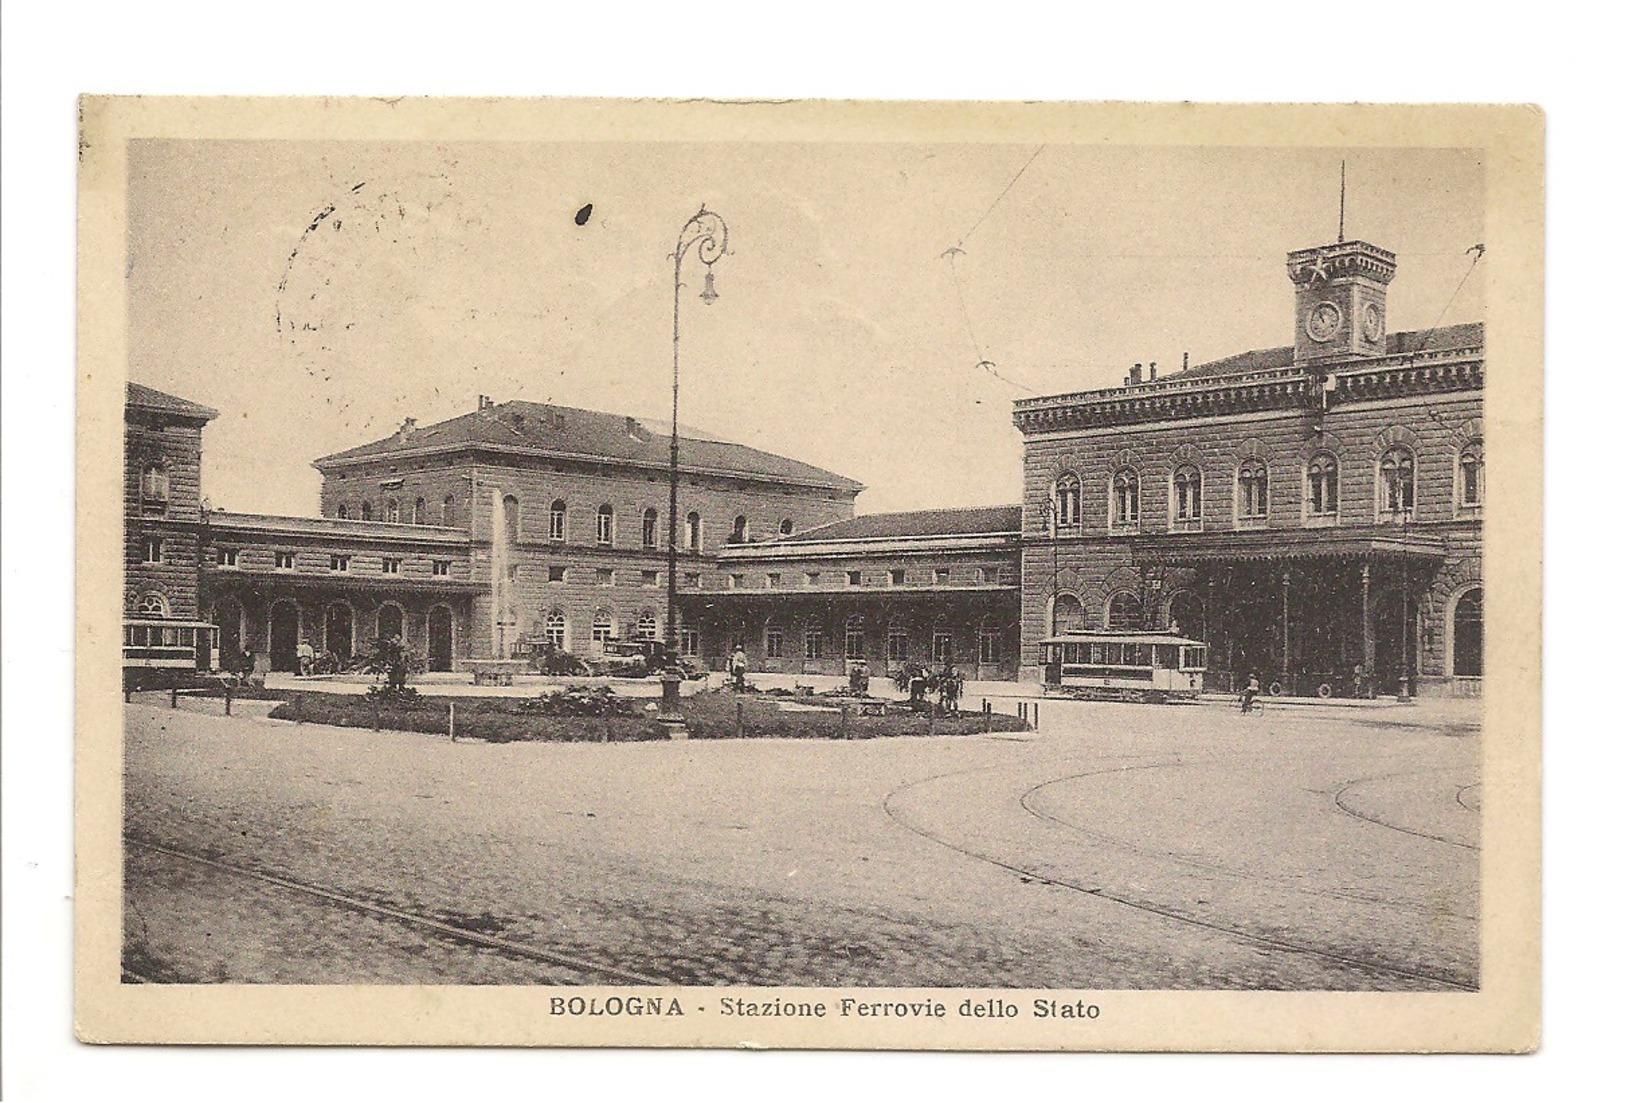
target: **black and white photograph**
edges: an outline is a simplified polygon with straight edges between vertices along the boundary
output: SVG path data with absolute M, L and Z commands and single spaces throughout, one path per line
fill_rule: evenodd
M 98 456 L 81 458 L 81 631 L 119 640 L 80 727 L 81 785 L 100 785 L 79 845 L 108 909 L 81 921 L 80 992 L 94 992 L 101 1040 L 264 1040 L 162 1012 L 164 999 L 275 998 L 284 1010 L 333 992 L 441 991 L 522 1001 L 505 1042 L 1022 1049 L 1156 1048 L 1134 1000 L 1200 994 L 1433 996 L 1456 1004 L 1404 1002 L 1363 1044 L 1514 1048 L 1533 1015 L 1479 1014 L 1538 985 L 1536 831 L 1538 781 L 1504 764 L 1538 761 L 1538 641 L 1511 613 L 1538 601 L 1539 484 L 1512 473 L 1541 431 L 1518 417 L 1518 395 L 1539 394 L 1538 293 L 1520 289 L 1539 190 L 1510 195 L 1492 131 L 1539 145 L 1538 116 L 1351 117 L 1320 130 L 1312 107 L 1191 131 L 1175 109 L 1147 122 L 967 109 L 961 135 L 950 112 L 875 108 L 882 124 L 814 129 L 794 109 L 562 102 L 527 126 L 482 124 L 479 105 L 394 131 L 380 103 L 247 104 L 151 127 L 140 101 L 87 100 L 80 215 L 109 229 L 82 243 L 82 306 L 108 334 L 80 423 L 102 416 Z M 1210 1047 L 1357 1048 L 1358 1037 L 1311 1033 L 1342 1006 L 1255 1003 L 1258 1024 Z M 463 1027 L 343 1025 L 325 1005 L 279 1025 L 289 1041 L 463 1040 Z

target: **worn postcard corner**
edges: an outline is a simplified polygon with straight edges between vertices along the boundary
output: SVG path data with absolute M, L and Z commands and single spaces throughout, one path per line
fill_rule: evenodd
M 1543 117 L 1526 106 L 783 103 L 85 98 L 80 106 L 76 1032 L 93 1042 L 1040 1050 L 1531 1051 L 1539 1040 L 1539 706 Z

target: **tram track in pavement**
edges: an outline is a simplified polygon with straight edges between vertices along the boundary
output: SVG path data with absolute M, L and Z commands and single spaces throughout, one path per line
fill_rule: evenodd
M 1034 797 L 1045 788 L 1097 775 L 1102 771 L 1087 771 L 1050 779 L 1032 787 L 1022 794 L 1020 803 L 1024 810 L 1035 817 L 1108 846 L 1154 860 L 1165 861 L 1205 873 L 1216 874 L 1242 881 L 1279 886 L 1295 893 L 1387 908 L 1430 916 L 1441 916 L 1475 922 L 1477 915 L 1454 912 L 1432 903 L 1412 904 L 1367 893 L 1333 889 L 1321 889 L 1303 885 L 1291 876 L 1261 874 L 1167 850 L 1142 846 L 1082 825 L 1034 806 Z M 1193 763 L 1181 760 L 1168 766 L 1185 766 Z
M 410 910 L 363 899 L 333 889 L 281 875 L 263 872 L 127 833 L 124 844 L 217 872 L 266 885 L 321 902 L 329 906 L 387 921 L 416 931 L 464 945 L 490 950 L 508 957 L 571 970 L 590 978 L 577 983 L 613 983 L 643 986 L 665 986 L 678 982 L 472 930 Z M 157 983 L 127 966 L 121 970 L 128 983 Z
M 1403 771 L 1351 780 L 1345 783 L 1333 793 L 1333 803 L 1337 810 L 1352 818 L 1399 833 L 1471 851 L 1478 851 L 1482 848 L 1477 844 L 1465 842 L 1393 823 L 1350 807 L 1345 797 L 1352 788 L 1373 782 L 1420 776 L 1438 771 Z M 1474 810 L 1461 801 L 1461 793 L 1473 785 L 1459 787 L 1456 792 L 1456 802 L 1470 811 Z
M 1159 917 L 1170 922 L 1219 934 L 1260 948 L 1309 957 L 1372 974 L 1396 977 L 1465 992 L 1478 992 L 1478 986 L 1436 972 L 1412 968 L 1246 929 L 1242 926 L 1191 916 L 1168 904 L 1130 896 L 1097 885 L 1089 886 L 975 850 L 907 819 L 895 808 L 896 799 L 913 788 L 994 768 L 983 766 L 971 770 L 949 771 L 896 786 L 881 799 L 882 812 L 898 826 L 922 838 L 964 856 L 1039 883 L 1071 891 L 1090 898 Z M 1186 760 L 1168 761 L 1122 766 L 1080 773 L 1070 779 L 1189 764 Z M 1031 817 L 1042 819 L 1024 804 L 1022 809 Z

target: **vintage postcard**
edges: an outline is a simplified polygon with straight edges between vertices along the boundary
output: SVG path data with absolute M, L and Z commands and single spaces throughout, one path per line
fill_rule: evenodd
M 81 105 L 76 1020 L 89 1042 L 1103 1050 L 1524 1051 L 1539 1044 L 1543 118 L 1528 107 L 85 98 Z

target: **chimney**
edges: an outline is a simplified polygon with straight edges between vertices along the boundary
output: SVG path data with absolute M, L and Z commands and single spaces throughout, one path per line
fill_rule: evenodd
M 477 409 L 481 411 L 489 409 L 494 405 L 489 395 L 479 394 Z
M 1189 366 L 1189 354 L 1188 350 L 1183 353 L 1182 370 L 1188 370 Z
M 1150 362 L 1149 367 L 1149 380 L 1153 382 L 1157 379 L 1157 367 L 1156 362 Z
M 1139 385 L 1142 381 L 1142 375 L 1143 365 L 1140 363 L 1135 363 L 1132 367 L 1129 376 L 1129 385 Z

